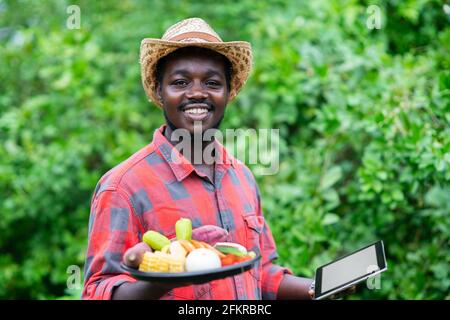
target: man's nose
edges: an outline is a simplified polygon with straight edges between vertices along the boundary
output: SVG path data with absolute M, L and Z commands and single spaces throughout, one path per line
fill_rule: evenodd
M 198 83 L 194 82 L 194 83 L 190 89 L 186 93 L 186 97 L 189 99 L 206 99 L 207 97 L 207 93 L 205 89 L 201 84 L 202 83 Z

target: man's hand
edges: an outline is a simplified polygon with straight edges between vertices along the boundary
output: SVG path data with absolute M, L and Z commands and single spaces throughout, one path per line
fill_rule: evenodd
M 348 295 L 352 294 L 356 292 L 356 286 L 353 286 L 343 291 L 332 295 L 327 298 L 329 300 L 334 300 L 339 299 L 347 295 Z M 314 289 L 310 289 L 308 292 L 309 296 L 310 294 L 311 299 L 314 299 L 315 295 L 315 293 Z

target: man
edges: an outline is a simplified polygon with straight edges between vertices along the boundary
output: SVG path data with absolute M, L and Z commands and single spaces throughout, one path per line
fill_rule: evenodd
M 162 39 L 143 39 L 141 46 L 141 61 L 143 85 L 149 98 L 163 110 L 167 124 L 155 131 L 152 142 L 103 176 L 97 186 L 93 197 L 89 227 L 89 243 L 86 260 L 83 298 L 90 299 L 310 299 L 313 293 L 310 287 L 312 280 L 293 276 L 291 271 L 275 264 L 277 253 L 271 232 L 263 216 L 257 184 L 250 170 L 242 163 L 233 158 L 220 143 L 214 139 L 193 143 L 197 134 L 218 128 L 223 117 L 227 105 L 237 94 L 244 84 L 251 70 L 252 56 L 250 44 L 246 42 L 224 42 L 202 19 L 194 18 L 181 21 L 168 29 Z M 125 250 L 142 241 L 142 234 L 151 229 L 170 237 L 174 236 L 174 223 L 183 216 L 192 220 L 194 229 L 206 225 L 216 225 L 228 231 L 227 241 L 238 243 L 260 254 L 262 258 L 254 268 L 239 275 L 198 285 L 183 283 L 167 285 L 136 280 L 124 272 L 119 265 Z M 183 152 L 176 148 L 180 137 L 174 133 L 181 130 L 185 131 L 183 142 L 192 138 Z M 210 145 L 214 147 L 210 153 L 214 161 L 206 161 L 205 151 Z M 196 153 L 203 156 L 196 162 Z

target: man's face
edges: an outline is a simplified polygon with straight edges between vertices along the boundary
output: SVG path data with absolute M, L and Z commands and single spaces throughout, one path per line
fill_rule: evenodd
M 162 78 L 162 83 L 158 85 L 158 93 L 162 100 L 165 116 L 168 122 L 176 128 L 180 128 L 187 129 L 192 135 L 194 132 L 194 123 L 201 123 L 202 127 L 202 131 L 212 128 L 217 128 L 224 115 L 224 111 L 227 103 L 229 93 L 227 89 L 225 70 L 225 63 L 220 56 L 201 53 L 194 54 L 187 52 L 187 54 L 171 56 L 167 60 Z

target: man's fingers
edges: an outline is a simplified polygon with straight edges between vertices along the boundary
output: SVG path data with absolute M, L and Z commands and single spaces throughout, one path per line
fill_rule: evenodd
M 140 242 L 126 251 L 123 257 L 123 260 L 124 264 L 131 268 L 133 268 L 137 269 L 142 261 L 144 253 L 147 251 L 152 251 L 152 249 L 144 242 Z
M 352 294 L 356 292 L 356 286 L 353 286 L 345 290 L 343 294 L 348 295 L 348 294 Z
M 351 294 L 355 293 L 356 291 L 356 286 L 353 286 L 339 293 L 334 294 L 329 297 L 330 300 L 341 299 L 345 296 Z
M 308 293 L 311 299 L 314 299 L 315 293 L 315 291 L 313 290 L 309 290 Z

